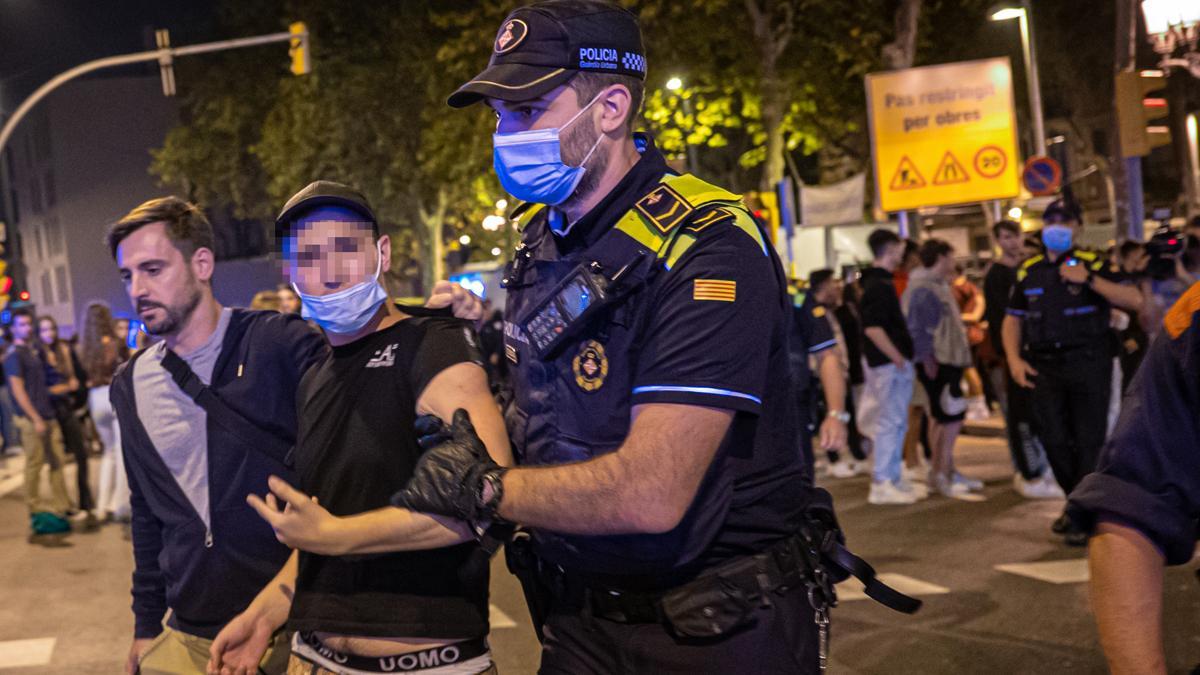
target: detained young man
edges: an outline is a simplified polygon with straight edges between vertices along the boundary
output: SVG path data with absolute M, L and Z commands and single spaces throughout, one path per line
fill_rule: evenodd
M 421 451 L 415 432 L 418 416 L 433 415 L 449 421 L 459 409 L 468 412 L 494 460 L 505 465 L 512 460 L 499 410 L 491 396 L 472 329 L 459 319 L 408 315 L 389 301 L 380 276 L 390 258 L 390 239 L 381 235 L 368 201 L 348 186 L 319 180 L 292 197 L 275 224 L 291 281 L 302 302 L 302 314 L 325 329 L 332 353 L 305 374 L 298 392 L 299 433 L 294 453 L 298 489 L 273 476 L 265 499 L 250 494 L 248 500 L 284 543 L 297 549 L 280 574 L 214 642 L 209 672 L 239 672 L 236 663 L 252 663 L 257 646 L 285 621 L 294 634 L 288 673 L 340 673 L 420 672 L 424 675 L 461 675 L 494 672 L 487 644 L 489 556 L 474 540 L 472 529 L 461 521 L 390 507 L 392 493 L 408 481 Z

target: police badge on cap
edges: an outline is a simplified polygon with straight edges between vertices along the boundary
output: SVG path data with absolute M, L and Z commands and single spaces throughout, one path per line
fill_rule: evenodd
M 585 71 L 627 75 L 644 80 L 646 75 L 646 60 L 639 26 L 633 14 L 608 0 L 548 0 L 514 10 L 499 26 L 488 67 L 449 97 L 448 104 L 454 107 L 464 107 L 487 98 L 515 101 L 535 99 L 566 83 L 578 72 Z

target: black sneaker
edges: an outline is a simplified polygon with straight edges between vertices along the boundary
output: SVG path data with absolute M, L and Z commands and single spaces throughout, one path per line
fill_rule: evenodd
M 1063 513 L 1059 518 L 1055 520 L 1051 527 L 1052 532 L 1056 534 L 1066 534 L 1070 528 L 1071 522 L 1067 514 Z

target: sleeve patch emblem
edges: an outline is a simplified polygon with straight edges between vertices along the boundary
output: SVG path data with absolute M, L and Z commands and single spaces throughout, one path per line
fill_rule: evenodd
M 735 218 L 735 214 L 723 208 L 718 208 L 707 211 L 692 221 L 692 222 L 686 229 L 692 232 L 698 233 L 712 225 L 721 222 L 727 221 Z
M 652 223 L 663 234 L 669 232 L 695 210 L 682 196 L 668 185 L 661 184 L 635 204 L 635 208 Z
M 735 302 L 736 298 L 736 281 L 732 280 L 700 279 L 694 280 L 693 299 L 697 301 Z

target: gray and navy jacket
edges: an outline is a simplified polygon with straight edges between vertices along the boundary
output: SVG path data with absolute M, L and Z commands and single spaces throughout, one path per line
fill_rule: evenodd
M 186 633 L 210 639 L 229 621 L 246 608 L 260 590 L 276 575 L 291 552 L 245 501 L 248 493 L 265 494 L 268 476 L 277 475 L 294 482 L 286 457 L 231 433 L 209 417 L 207 424 L 211 524 L 208 528 L 166 466 L 141 422 L 134 394 L 132 359 L 114 378 L 110 396 L 119 421 L 126 470 L 131 491 L 133 544 L 135 561 L 132 589 L 136 639 L 158 636 L 168 607 L 172 610 L 169 626 Z M 234 309 L 209 387 L 230 407 L 257 426 L 293 445 L 297 431 L 296 390 L 304 371 L 324 358 L 328 350 L 323 336 L 298 316 Z

